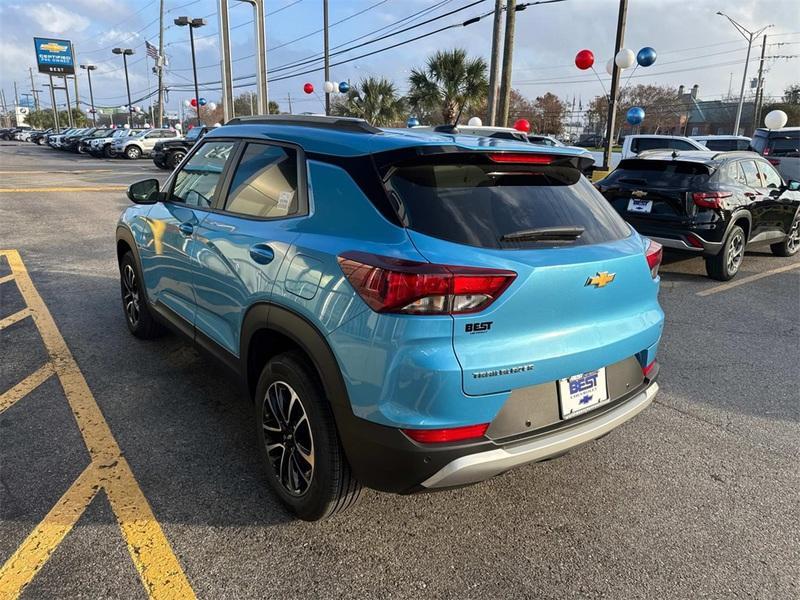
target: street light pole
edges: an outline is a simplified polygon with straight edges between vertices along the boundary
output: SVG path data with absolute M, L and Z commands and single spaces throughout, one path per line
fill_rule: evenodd
M 112 48 L 112 54 L 121 54 L 123 58 L 128 104 L 128 124 L 131 128 L 133 124 L 133 108 L 131 98 L 127 62 L 127 55 L 134 55 L 134 50 L 129 48 Z
M 202 125 L 200 117 L 200 104 L 199 89 L 197 73 L 194 38 L 193 30 L 206 25 L 205 19 L 199 18 L 190 19 L 189 17 L 183 16 L 173 19 L 176 26 L 188 26 L 189 28 L 193 75 L 194 80 L 197 126 Z
M 748 43 L 746 59 L 743 72 L 740 94 L 733 131 L 733 135 L 738 135 L 744 100 L 744 93 L 746 82 L 748 68 L 753 41 L 766 30 L 774 25 L 770 24 L 756 31 L 750 31 L 722 11 L 719 11 L 715 14 L 725 17 L 744 38 Z
M 96 126 L 96 112 L 94 104 L 93 96 L 93 92 L 91 78 L 91 71 L 97 68 L 95 65 L 87 64 L 81 64 L 79 68 L 87 70 L 88 83 L 90 95 L 90 101 L 92 117 L 93 126 L 97 127 Z

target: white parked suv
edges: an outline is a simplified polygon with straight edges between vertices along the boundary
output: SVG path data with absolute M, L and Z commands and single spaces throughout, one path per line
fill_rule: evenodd
M 138 159 L 144 156 L 150 155 L 156 143 L 164 139 L 180 137 L 178 133 L 175 129 L 147 129 L 133 136 L 116 139 L 113 145 L 116 155 L 132 159 Z
M 139 134 L 143 129 L 132 129 L 120 128 L 113 131 L 113 134 L 107 137 L 99 138 L 91 140 L 89 146 L 89 151 L 93 156 L 98 157 L 103 156 L 107 158 L 115 158 L 116 152 L 114 148 L 114 144 L 117 140 Z
M 698 150 L 707 152 L 708 148 L 691 138 L 678 136 L 636 134 L 638 135 L 629 135 L 625 137 L 622 147 L 622 159 L 634 158 L 643 151 L 650 150 L 661 150 L 694 151 Z
M 750 144 L 751 140 L 749 137 L 736 135 L 709 135 L 707 136 L 691 136 L 691 139 L 700 143 L 710 150 L 722 152 L 723 151 L 746 151 L 750 149 Z

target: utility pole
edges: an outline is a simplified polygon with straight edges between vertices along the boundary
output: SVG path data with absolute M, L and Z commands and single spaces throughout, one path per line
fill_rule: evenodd
M 329 23 L 328 0 L 323 0 L 323 20 L 324 42 L 324 81 L 330 81 L 329 48 Z M 330 115 L 330 94 L 325 91 L 325 114 Z
M 93 92 L 91 78 L 91 71 L 96 70 L 97 66 L 90 64 L 81 64 L 79 68 L 87 70 L 87 74 L 90 97 L 90 111 L 92 115 L 92 120 L 93 126 L 97 126 L 96 119 L 96 110 L 94 105 Z
M 164 17 L 165 13 L 164 6 L 164 0 L 160 0 L 159 35 L 158 64 L 157 68 L 158 88 L 158 122 L 156 126 L 160 128 L 163 124 L 164 108 L 164 92 L 163 79 L 164 57 Z M 91 79 L 90 82 L 90 92 L 91 90 Z
M 19 100 L 17 88 L 17 83 L 18 82 L 14 81 L 14 91 L 15 103 L 15 107 L 19 106 Z
M 69 127 L 74 127 L 71 103 L 70 99 L 68 81 L 66 76 L 63 76 L 64 88 L 63 88 L 65 92 L 66 96 L 66 105 L 68 117 L 68 121 Z
M 50 92 L 54 126 L 56 133 L 60 133 L 60 128 L 58 111 L 56 103 L 55 91 L 55 87 L 53 81 L 52 75 L 49 75 L 49 79 L 50 83 L 44 85 L 48 85 Z
M 287 93 L 288 97 L 288 102 L 289 114 L 293 114 L 292 107 L 291 92 L 289 92 Z
M 232 65 L 229 19 L 229 11 L 228 0 L 219 0 L 218 7 L 220 38 L 220 47 L 221 59 L 220 63 L 223 118 L 224 123 L 228 121 L 235 116 L 232 75 L 231 71 Z M 250 115 L 254 114 L 251 107 Z
M 614 133 L 616 128 L 616 117 L 618 98 L 618 93 L 621 70 L 614 59 L 613 64 L 612 79 L 609 102 L 609 108 L 607 120 L 606 141 L 603 158 L 603 170 L 609 170 L 611 163 L 611 155 L 615 137 Z M 619 7 L 618 20 L 614 54 L 615 59 L 623 45 L 626 23 L 628 0 L 620 0 Z
M 73 74 L 73 78 L 75 97 L 75 106 L 78 112 L 80 112 L 79 90 L 78 85 L 77 75 L 77 71 Z M 77 61 L 75 59 L 75 46 L 76 45 L 72 44 L 72 51 L 73 65 L 77 65 Z
M 36 111 L 40 111 L 40 108 L 37 91 L 36 92 L 34 81 L 32 70 L 32 67 L 29 67 L 29 71 L 31 86 L 31 91 L 33 95 L 34 99 L 34 106 Z
M 500 47 L 501 43 L 502 19 L 504 0 L 495 0 L 495 9 L 494 13 L 490 69 L 490 74 L 488 98 L 488 125 L 495 126 L 496 122 L 498 87 L 498 75 Z
M 508 122 L 510 99 L 514 43 L 516 12 L 516 8 L 514 4 L 514 0 L 509 0 L 509 4 L 506 9 L 506 19 L 504 37 L 504 48 L 500 86 L 500 100 L 498 108 L 498 117 L 499 125 L 505 127 Z
M 0 89 L 0 106 L 2 106 L 2 117 L 5 122 L 6 126 L 10 126 L 10 120 L 9 116 L 7 112 L 7 108 L 5 100 L 4 90 Z
M 752 129 L 755 130 L 761 121 L 761 112 L 763 104 L 763 69 L 767 44 L 767 37 L 766 35 L 763 36 L 761 56 L 759 64 L 758 79 L 754 104 L 753 124 Z

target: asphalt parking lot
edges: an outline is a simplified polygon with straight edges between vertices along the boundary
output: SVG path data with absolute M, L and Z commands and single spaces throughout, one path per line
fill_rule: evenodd
M 114 221 L 128 202 L 123 191 L 127 183 L 150 176 L 165 177 L 150 161 L 98 160 L 14 142 L 0 145 L 0 596 L 31 598 L 371 598 L 798 598 L 800 587 L 800 257 L 781 259 L 763 252 L 749 252 L 733 286 L 707 279 L 701 259 L 668 257 L 662 269 L 661 301 L 668 318 L 659 356 L 661 392 L 652 407 L 619 430 L 560 459 L 519 469 L 475 487 L 403 497 L 368 492 L 358 507 L 333 521 L 311 524 L 293 520 L 271 494 L 256 451 L 251 409 L 221 370 L 175 336 L 144 343 L 128 335 L 121 309 L 114 241 Z

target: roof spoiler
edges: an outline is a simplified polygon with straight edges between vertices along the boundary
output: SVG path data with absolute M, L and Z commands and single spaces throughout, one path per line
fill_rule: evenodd
M 300 126 L 368 134 L 383 133 L 380 129 L 373 127 L 364 119 L 345 117 L 335 117 L 312 115 L 256 115 L 252 116 L 235 117 L 229 120 L 225 125 L 242 125 L 249 124 L 272 125 L 289 125 Z

